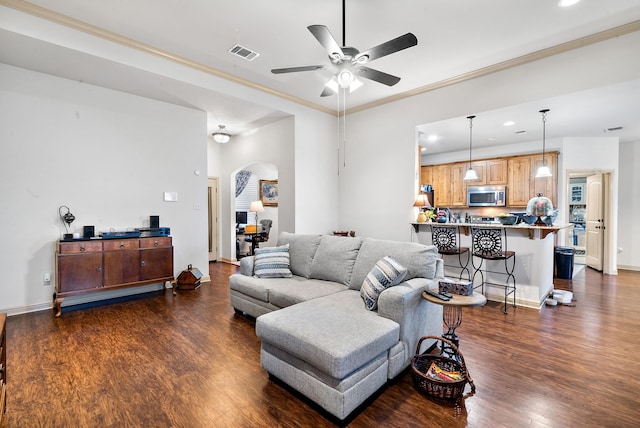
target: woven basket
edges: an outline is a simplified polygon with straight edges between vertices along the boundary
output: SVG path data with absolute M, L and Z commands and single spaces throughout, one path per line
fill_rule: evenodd
M 475 386 L 466 368 L 464 358 L 454 343 L 444 337 L 432 336 L 424 336 L 419 341 L 417 345 L 416 354 L 412 360 L 413 383 L 423 393 L 430 397 L 446 400 L 456 400 L 462 397 L 466 383 L 470 384 L 472 393 L 475 393 Z M 435 339 L 448 345 L 458 359 L 448 357 L 441 354 L 421 354 L 420 350 L 422 342 L 427 339 Z M 428 370 L 433 362 L 445 371 L 459 371 L 462 378 L 458 381 L 449 382 L 434 379 L 427 375 Z

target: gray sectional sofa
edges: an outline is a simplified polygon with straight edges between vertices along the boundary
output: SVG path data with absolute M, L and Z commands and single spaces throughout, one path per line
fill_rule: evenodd
M 261 365 L 266 371 L 314 401 L 333 415 L 342 420 L 387 382 L 402 372 L 410 363 L 419 339 L 426 335 L 440 336 L 442 332 L 442 306 L 428 302 L 420 296 L 425 287 L 436 287 L 443 274 L 443 266 L 434 247 L 415 243 L 323 235 L 299 235 L 282 232 L 278 240 L 278 248 L 264 251 L 280 251 L 282 258 L 274 262 L 276 277 L 255 277 L 256 272 L 264 273 L 261 255 L 241 259 L 240 272 L 230 276 L 230 301 L 235 311 L 256 317 L 256 334 L 261 340 Z M 386 255 L 406 269 L 406 275 L 397 277 L 399 284 L 384 289 L 378 296 L 376 310 L 367 310 L 360 290 L 366 278 L 370 285 L 375 276 L 372 271 Z M 431 344 L 424 341 L 425 348 Z

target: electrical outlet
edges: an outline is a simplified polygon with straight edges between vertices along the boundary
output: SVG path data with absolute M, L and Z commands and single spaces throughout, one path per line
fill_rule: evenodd
M 50 285 L 51 281 L 51 277 L 50 273 L 44 273 L 43 278 L 43 282 L 45 286 L 48 285 Z

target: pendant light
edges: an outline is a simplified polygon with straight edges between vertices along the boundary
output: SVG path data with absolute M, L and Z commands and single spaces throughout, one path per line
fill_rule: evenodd
M 543 144 L 542 161 L 542 165 L 538 169 L 535 177 L 540 178 L 551 177 L 552 175 L 549 168 L 546 163 L 545 157 L 546 139 L 546 116 L 549 109 L 544 109 L 539 111 L 542 115 L 543 131 Z
M 226 130 L 224 125 L 219 125 L 219 127 L 217 131 L 213 133 L 212 134 L 213 137 L 215 141 L 221 144 L 227 143 L 230 139 L 230 135 Z
M 470 135 L 469 142 L 469 167 L 465 173 L 464 180 L 477 180 L 478 178 L 477 174 L 472 168 L 471 164 L 472 158 L 472 132 L 473 120 L 476 116 L 472 115 L 467 117 L 469 120 Z

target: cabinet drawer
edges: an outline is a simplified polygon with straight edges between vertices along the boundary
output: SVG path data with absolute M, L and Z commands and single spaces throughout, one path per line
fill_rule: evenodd
M 139 249 L 139 239 L 124 239 L 122 240 L 113 240 L 105 241 L 103 244 L 104 251 L 128 250 L 129 249 Z
M 102 242 L 93 242 L 81 241 L 79 242 L 61 242 L 59 245 L 59 254 L 73 254 L 89 252 L 102 252 Z
M 167 247 L 172 245 L 172 241 L 171 237 L 150 237 L 148 238 L 142 238 L 138 241 L 140 241 L 140 248 L 148 248 L 163 247 Z

